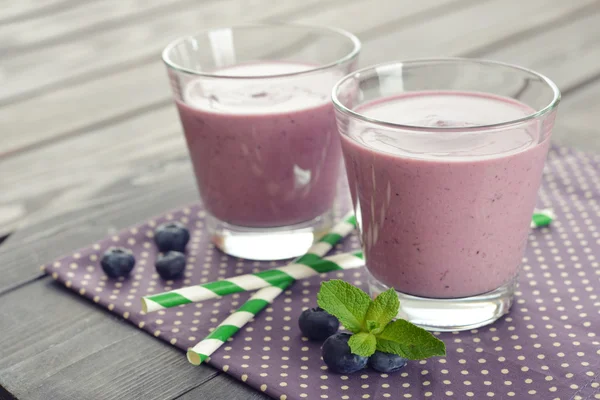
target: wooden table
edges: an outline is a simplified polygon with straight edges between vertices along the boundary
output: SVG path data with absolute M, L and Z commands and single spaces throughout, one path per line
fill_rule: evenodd
M 211 26 L 251 21 L 285 20 L 338 26 L 356 33 L 364 43 L 361 65 L 397 59 L 447 55 L 491 58 L 530 67 L 550 76 L 561 88 L 564 96 L 555 130 L 554 141 L 600 152 L 598 133 L 600 98 L 600 1 L 588 0 L 93 0 L 0 0 L 0 133 L 0 236 L 11 234 L 0 247 L 0 399 L 264 399 L 262 395 L 210 367 L 191 368 L 181 352 L 153 338 L 55 284 L 39 272 L 40 264 L 97 240 L 114 231 L 171 208 L 198 200 L 186 149 L 159 54 L 162 47 L 173 38 Z

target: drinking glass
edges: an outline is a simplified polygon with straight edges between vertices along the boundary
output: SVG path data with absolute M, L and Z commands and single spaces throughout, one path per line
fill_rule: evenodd
M 173 41 L 163 52 L 175 101 L 184 131 L 201 198 L 207 213 L 207 227 L 216 246 L 226 253 L 247 259 L 272 260 L 294 257 L 305 253 L 315 239 L 326 231 L 332 224 L 332 209 L 341 162 L 341 152 L 330 95 L 333 85 L 354 68 L 360 48 L 359 40 L 350 33 L 335 28 L 288 24 L 253 24 L 210 29 Z
M 557 86 L 546 77 L 527 69 L 497 62 L 471 59 L 436 59 L 388 63 L 361 69 L 346 76 L 335 86 L 332 93 L 351 193 L 369 273 L 369 288 L 373 296 L 393 286 L 401 300 L 400 316 L 430 330 L 449 331 L 470 329 L 493 322 L 509 310 L 527 239 L 560 95 Z

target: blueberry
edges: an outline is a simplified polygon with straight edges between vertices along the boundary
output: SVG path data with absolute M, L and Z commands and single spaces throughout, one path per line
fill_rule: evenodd
M 164 252 L 173 251 L 184 252 L 187 244 L 189 242 L 190 236 L 189 232 L 184 225 L 178 222 L 170 222 L 158 226 L 154 234 L 154 239 L 159 251 Z
M 346 333 L 338 333 L 329 337 L 324 343 L 322 349 L 322 356 L 325 363 L 332 372 L 343 374 L 349 374 L 363 369 L 367 365 L 368 358 L 351 353 L 348 341 L 351 335 Z
M 309 340 L 322 341 L 326 339 L 337 332 L 339 327 L 339 323 L 338 319 L 321 308 L 317 307 L 317 308 L 308 309 L 302 312 L 299 318 L 299 327 L 303 335 L 307 337 Z
M 135 258 L 133 254 L 130 250 L 124 248 L 110 247 L 104 254 L 101 259 L 101 266 L 106 275 L 112 278 L 115 278 L 129 275 L 135 264 Z
M 369 365 L 374 369 L 380 372 L 386 373 L 398 371 L 405 366 L 408 360 L 400 356 L 394 354 L 377 351 L 369 357 Z
M 165 280 L 173 279 L 177 278 L 181 276 L 185 268 L 186 263 L 185 256 L 183 253 L 175 251 L 169 251 L 159 256 L 155 264 L 157 273 Z

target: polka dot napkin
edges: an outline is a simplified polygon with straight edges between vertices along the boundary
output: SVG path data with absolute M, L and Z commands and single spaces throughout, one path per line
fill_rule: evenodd
M 549 157 L 540 194 L 541 206 L 553 207 L 558 217 L 551 227 L 537 230 L 531 233 L 515 304 L 510 314 L 490 326 L 466 332 L 438 334 L 447 343 L 448 357 L 412 362 L 399 373 L 387 375 L 368 370 L 350 376 L 331 374 L 320 359 L 320 345 L 302 339 L 296 321 L 303 308 L 314 306 L 321 276 L 296 283 L 263 312 L 213 355 L 210 364 L 253 387 L 277 399 L 419 399 L 472 398 L 568 400 L 600 399 L 600 266 L 597 258 L 600 254 L 600 158 L 563 148 L 553 148 Z M 45 266 L 46 272 L 66 286 L 156 337 L 184 350 L 194 345 L 249 297 L 246 293 L 142 315 L 139 297 L 146 294 L 156 293 L 187 285 L 211 281 L 281 265 L 285 262 L 255 262 L 233 258 L 222 254 L 211 245 L 204 229 L 204 211 L 197 205 L 169 213 L 129 229 Z M 184 280 L 163 282 L 154 271 L 154 261 L 157 254 L 152 238 L 154 227 L 167 220 L 179 220 L 190 228 L 192 236 L 188 249 L 188 263 Z M 127 246 L 135 253 L 137 264 L 129 280 L 108 280 L 99 266 L 99 257 L 109 246 Z M 363 270 L 334 273 L 326 278 L 338 277 L 364 287 Z M 348 251 L 360 247 L 355 234 L 337 247 L 335 251 Z

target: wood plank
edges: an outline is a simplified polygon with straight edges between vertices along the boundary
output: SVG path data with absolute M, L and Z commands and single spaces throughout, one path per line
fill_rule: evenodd
M 119 120 L 141 111 L 154 109 L 169 104 L 169 91 L 163 67 L 156 56 L 155 61 L 98 79 L 67 88 L 46 93 L 37 97 L 4 107 L 0 112 L 0 130 L 8 132 L 0 150 L 0 156 L 63 137 L 79 134 L 107 120 Z M 522 18 L 510 18 L 506 10 L 521 4 L 520 0 L 489 0 L 459 13 L 460 18 L 454 13 L 446 13 L 425 23 L 407 18 L 411 11 L 422 14 L 424 9 L 414 6 L 408 8 L 407 0 L 400 30 L 366 42 L 360 61 L 364 65 L 396 58 L 394 50 L 402 47 L 403 58 L 437 55 L 441 53 L 460 54 L 482 46 L 485 41 L 493 41 L 522 30 L 528 29 L 535 24 L 550 23 L 558 16 L 593 2 L 593 0 L 580 0 L 576 3 L 568 2 L 557 3 L 553 0 L 532 0 L 526 3 L 528 7 L 520 9 Z M 345 14 L 341 11 L 332 17 L 331 25 L 335 25 L 355 14 Z M 456 23 L 461 18 L 476 19 L 475 15 L 482 15 L 477 24 Z M 438 30 L 449 33 L 441 40 L 430 32 Z M 20 120 L 18 132 L 7 127 Z M 36 118 L 26 118 L 31 111 L 36 109 Z M 482 27 L 487 27 L 485 35 L 478 34 Z M 503 22 L 506 18 L 512 22 L 508 28 Z M 72 109 L 80 109 L 79 113 L 73 113 Z
M 0 68 L 0 76 L 4 76 L 3 89 L 0 93 L 0 105 L 26 99 L 68 85 L 77 85 L 87 80 L 138 66 L 151 64 L 158 65 L 159 55 L 162 48 L 170 39 L 197 30 L 198 25 L 207 26 L 228 24 L 251 20 L 261 17 L 269 20 L 282 19 L 292 19 L 302 22 L 309 22 L 314 19 L 320 23 L 341 25 L 348 28 L 355 28 L 358 33 L 375 28 L 380 24 L 378 16 L 368 12 L 391 3 L 385 0 L 346 1 L 342 11 L 332 7 L 340 2 L 311 0 L 301 3 L 270 0 L 254 1 L 250 9 L 242 9 L 238 13 L 226 10 L 240 10 L 240 0 L 226 0 L 217 4 L 204 5 L 195 11 L 177 10 L 141 24 L 119 28 L 96 34 L 93 38 L 46 47 L 33 53 L 6 58 Z M 474 0 L 443 0 L 439 1 L 427 0 L 413 4 L 405 0 L 392 7 L 401 11 L 407 17 L 450 1 L 454 4 L 470 3 Z M 378 15 L 385 22 L 397 17 L 397 11 Z M 364 22 L 359 24 L 347 22 L 356 20 L 352 15 L 368 15 Z M 53 59 L 52 63 L 38 63 L 39 59 Z M 97 57 L 96 48 L 102 48 L 102 57 Z M 57 60 L 55 54 L 62 54 Z M 317 11 L 310 6 L 318 6 Z M 93 64 L 88 61 L 94 59 Z
M 363 40 L 376 36 L 381 28 L 387 26 L 392 26 L 394 31 L 402 24 L 415 25 L 422 17 L 431 18 L 444 14 L 450 10 L 460 10 L 470 7 L 481 0 L 421 0 L 417 2 L 380 0 L 363 1 L 344 4 L 343 9 L 335 8 L 314 12 L 305 12 L 296 14 L 293 19 L 294 22 L 327 26 L 335 26 L 354 33 Z
M 589 151 L 600 152 L 600 142 L 596 128 L 600 119 L 594 109 L 600 102 L 599 92 L 600 87 L 598 83 L 586 86 L 589 82 L 599 78 L 600 68 L 600 23 L 600 11 L 597 6 L 595 12 L 588 12 L 584 17 L 510 46 L 484 55 L 494 59 L 526 66 L 542 73 L 551 78 L 564 93 L 553 134 L 553 141 L 564 145 L 576 147 Z M 582 90 L 575 90 L 582 86 Z
M 18 1 L 11 1 L 8 6 L 2 5 L 2 13 L 0 16 L 0 24 L 9 23 L 13 23 L 19 21 L 25 21 L 29 19 L 52 14 L 70 8 L 81 6 L 85 6 L 85 3 L 79 0 L 48 0 L 41 2 L 38 0 L 22 0 Z
M 94 43 L 80 42 L 70 45 L 76 48 L 47 48 L 42 51 L 48 54 L 36 53 L 31 59 L 11 65 L 7 62 L 3 64 L 4 74 L 3 94 L 9 93 L 12 87 L 33 87 L 40 84 L 35 77 L 55 77 L 59 74 L 53 68 L 61 69 L 63 77 L 93 64 L 95 68 L 101 68 L 104 61 L 117 68 L 105 79 L 98 79 L 80 83 L 78 79 L 69 82 L 80 84 L 42 94 L 30 100 L 14 104 L 15 98 L 8 99 L 5 109 L 36 109 L 36 118 L 20 119 L 19 112 L 0 115 L 0 129 L 5 127 L 7 132 L 13 132 L 0 144 L 0 158 L 18 149 L 43 144 L 47 140 L 75 135 L 92 128 L 106 119 L 120 120 L 145 111 L 150 111 L 169 104 L 169 90 L 164 67 L 160 61 L 160 51 L 170 37 L 176 37 L 195 30 L 198 25 L 210 26 L 218 18 L 221 24 L 237 23 L 259 17 L 266 18 L 285 15 L 319 2 L 320 7 L 327 11 L 327 4 L 320 0 L 307 0 L 300 5 L 295 2 L 280 2 L 276 0 L 254 0 L 250 9 L 246 0 L 226 0 L 226 2 L 211 3 L 193 12 L 186 11 L 179 15 L 175 13 L 168 14 L 169 18 L 154 24 L 143 25 L 131 35 L 119 30 L 110 31 L 108 36 L 94 37 Z M 24 82 L 19 83 L 12 79 L 12 73 L 32 65 L 37 70 L 28 72 Z M 68 56 L 49 64 L 37 64 L 33 59 L 52 59 L 50 54 L 64 54 Z M 134 59 L 138 52 L 152 53 L 152 62 L 142 57 L 142 63 L 136 68 L 138 61 Z M 113 85 L 112 90 L 120 93 L 111 100 L 107 98 L 106 85 Z M 123 68 L 119 61 L 133 58 L 133 68 Z M 98 62 L 90 63 L 89 59 L 97 59 L 97 47 L 103 48 L 103 55 Z M 17 119 L 21 121 L 18 130 L 8 129 Z M 88 94 L 85 99 L 81 98 L 81 90 Z M 329 0 L 332 5 L 340 0 Z M 84 80 L 89 77 L 84 73 Z M 72 113 L 77 108 L 80 112 Z M 66 60 L 68 64 L 60 64 Z
M 11 247 L 8 239 L 0 248 L 0 271 L 6 275 L 0 274 L 0 292 L 40 274 L 35 269 L 24 264 L 41 265 L 45 260 L 58 257 L 68 249 L 81 247 L 127 225 L 135 224 L 151 215 L 162 213 L 166 209 L 197 201 L 198 195 L 181 133 L 161 128 L 166 125 L 155 122 L 167 114 L 174 125 L 178 124 L 174 108 L 169 109 L 150 118 L 146 115 L 82 137 L 76 137 L 66 146 L 56 144 L 43 150 L 36 162 L 32 160 L 29 168 L 24 158 L 21 165 L 32 173 L 25 182 L 36 182 L 32 185 L 23 185 L 13 180 L 10 187 L 23 189 L 12 197 L 12 201 L 21 204 L 26 197 L 35 201 L 26 207 L 40 207 L 41 202 L 48 202 L 38 210 L 54 210 L 50 213 L 36 216 L 34 212 L 30 217 L 43 220 L 43 225 L 50 230 L 35 229 L 26 234 L 17 247 Z M 9 159 L 0 167 L 0 171 L 18 171 L 20 162 Z M 144 196 L 144 207 L 139 207 L 140 195 L 143 191 L 152 196 Z M 119 150 L 106 144 L 121 144 L 126 147 Z M 32 197 L 30 190 L 39 191 L 40 196 Z M 118 211 L 123 207 L 128 210 L 125 216 Z M 0 182 L 4 177 L 12 174 L 0 174 Z M 120 157 L 130 153 L 133 157 Z M 144 135 L 132 134 L 144 131 Z
M 150 19 L 160 14 L 169 15 L 173 18 L 173 13 L 189 13 L 202 6 L 198 0 L 176 0 L 162 1 L 158 0 L 144 1 L 137 0 L 115 1 L 95 1 L 86 1 L 86 6 L 66 9 L 56 13 L 0 26 L 0 51 L 7 56 L 32 50 L 38 50 L 53 44 L 72 41 L 76 38 L 80 42 L 82 37 L 127 24 L 128 32 L 132 32 L 132 25 L 140 23 L 148 24 Z M 361 15 L 361 19 L 349 18 L 342 21 L 344 30 L 360 30 L 363 24 L 371 25 L 370 20 L 380 24 L 397 17 L 398 12 L 403 11 L 396 2 L 386 1 L 372 4 L 369 8 L 366 3 L 347 2 L 346 11 Z M 314 18 L 314 11 L 304 3 L 304 10 L 300 8 L 298 15 L 305 15 L 298 21 L 307 23 L 318 24 L 329 21 L 332 15 L 338 14 L 339 9 L 328 9 Z M 449 3 L 453 0 L 426 0 L 418 5 L 423 8 Z M 298 8 L 297 3 L 287 3 Z M 270 17 L 266 16 L 270 19 L 278 19 L 278 16 Z M 240 7 L 245 7 L 245 3 L 240 3 Z
M 212 1 L 199 3 L 193 7 L 183 7 L 132 23 L 97 32 L 81 41 L 75 34 L 70 40 L 9 57 L 5 57 L 0 68 L 0 77 L 3 85 L 0 94 L 0 105 L 5 105 L 18 100 L 26 99 L 67 86 L 72 86 L 110 74 L 117 74 L 125 69 L 130 69 L 141 65 L 160 64 L 160 52 L 168 42 L 180 36 L 192 33 L 204 28 L 268 19 L 287 19 L 304 9 L 315 13 L 315 6 L 320 10 L 326 10 L 339 4 L 343 0 L 307 0 L 302 2 L 271 0 L 228 0 Z M 348 4 L 358 0 L 347 0 Z
M 21 21 L 0 25 L 0 52 L 6 57 L 26 51 L 37 50 L 62 41 L 72 41 L 75 37 L 79 41 L 84 40 L 86 36 L 114 27 L 131 24 L 137 21 L 146 21 L 153 16 L 170 11 L 177 8 L 185 9 L 197 7 L 201 3 L 211 0 L 154 0 L 142 1 L 138 0 L 106 1 L 89 1 L 81 2 L 86 6 L 70 7 L 55 13 L 40 16 Z
M 120 176 L 134 176 L 138 177 L 134 184 L 141 187 L 148 180 L 145 176 L 183 173 L 190 174 L 189 166 L 184 170 L 177 169 L 163 170 L 162 160 L 167 153 L 172 160 L 180 158 L 185 159 L 185 144 L 175 108 L 171 105 L 155 112 L 138 116 L 105 129 L 92 131 L 89 135 L 69 141 L 68 146 L 58 143 L 41 149 L 37 158 L 15 157 L 1 161 L 0 181 L 3 187 L 11 187 L 15 190 L 2 192 L 0 203 L 8 204 L 42 195 L 49 199 L 48 206 L 59 214 L 66 212 L 68 203 L 89 199 L 101 200 L 98 196 Z M 63 197 L 61 193 L 71 192 L 70 198 Z M 22 182 L 36 182 L 36 185 L 23 185 Z M 98 165 L 98 159 L 111 160 Z M 28 208 L 37 205 L 24 204 Z
M 484 53 L 487 46 L 508 37 L 519 38 L 524 33 L 535 27 L 553 28 L 555 22 L 571 12 L 581 16 L 582 12 L 594 12 L 598 10 L 598 0 L 581 0 L 570 2 L 547 0 L 530 0 L 526 1 L 511 0 L 501 1 L 481 2 L 474 6 L 457 13 L 450 12 L 438 18 L 430 19 L 402 30 L 398 33 L 392 30 L 370 41 L 368 46 L 364 46 L 362 58 L 367 65 L 375 60 L 382 62 L 400 59 L 463 55 L 468 55 L 477 50 Z M 546 50 L 552 51 L 553 44 L 548 43 Z M 511 45 L 505 42 L 504 46 Z
M 0 161 L 0 187 L 11 189 L 0 192 L 0 205 L 25 207 L 31 224 L 37 228 L 24 228 L 1 247 L 0 288 L 6 288 L 37 276 L 37 264 L 60 255 L 63 250 L 80 247 L 105 235 L 109 230 L 124 226 L 169 208 L 197 199 L 186 156 L 186 150 L 181 136 L 174 133 L 179 130 L 176 116 L 167 97 L 164 107 L 140 117 L 124 120 L 105 129 L 94 129 L 88 137 L 76 138 L 30 153 Z M 554 41 L 553 29 L 546 33 L 526 40 L 531 46 L 529 52 L 523 52 L 527 47 L 517 49 L 512 60 L 526 66 L 548 58 L 559 60 L 552 68 L 567 71 L 563 77 L 575 78 L 579 72 L 590 73 L 586 68 L 580 68 L 578 58 L 565 56 L 573 53 L 570 40 Z M 434 40 L 417 42 L 405 48 L 406 54 L 424 47 L 441 50 Z M 511 55 L 510 46 L 505 50 L 495 48 L 492 52 L 483 56 L 507 58 Z M 555 28 L 562 33 L 576 34 L 578 21 Z M 397 32 L 397 41 L 403 41 L 407 31 L 412 35 L 415 29 L 409 26 Z M 38 243 L 42 246 L 41 253 L 47 259 L 40 259 L 39 253 L 32 254 L 28 247 Z M 155 182 L 142 186 L 134 185 L 140 175 Z M 144 207 L 139 207 L 139 198 L 144 193 L 156 193 L 151 199 L 144 198 Z M 141 97 L 138 93 L 126 100 L 137 101 Z M 159 152 L 163 142 L 168 152 Z M 501 31 L 509 35 L 514 33 L 499 27 Z M 31 185 L 21 185 L 20 182 L 36 182 Z M 96 219 L 93 225 L 86 222 L 92 218 Z M 461 32 L 471 32 L 466 25 Z M 465 43 L 471 36 L 464 33 Z M 500 37 L 490 32 L 489 38 Z M 158 196 L 166 196 L 163 203 Z M 180 199 L 171 203 L 166 199 Z M 594 51 L 586 47 L 581 51 Z M 589 17 L 592 21 L 597 12 Z
M 598 111 L 600 108 L 600 76 L 596 76 L 594 81 L 578 90 L 568 93 L 560 106 L 554 131 L 553 136 L 565 144 L 582 147 L 587 151 L 592 151 L 600 154 L 600 115 Z M 585 148 L 579 145 L 585 143 Z
M 577 19 L 568 21 L 562 24 L 552 23 L 552 29 L 540 33 L 530 38 L 513 43 L 509 46 L 491 50 L 487 48 L 479 49 L 467 55 L 477 57 L 485 57 L 526 66 L 548 76 L 564 91 L 577 86 L 581 83 L 597 75 L 600 70 L 600 25 L 598 21 L 600 17 L 600 4 L 594 3 L 591 8 L 582 10 Z
M 0 162 L 0 187 L 18 188 L 24 196 L 29 189 L 23 189 L 22 181 L 46 185 L 34 201 L 48 205 L 31 219 L 32 225 L 17 233 L 0 248 L 0 275 L 17 271 L 16 280 L 21 278 L 20 271 L 33 269 L 56 254 L 90 242 L 112 230 L 196 198 L 195 191 L 181 136 L 175 133 L 177 122 L 171 105 L 152 112 L 124 120 L 106 129 L 98 129 L 84 137 L 78 137 Z M 178 377 L 189 368 L 180 353 L 85 303 L 76 296 L 59 290 L 43 279 L 1 296 L 0 319 L 0 383 L 10 382 L 10 387 L 25 387 L 19 398 L 167 398 L 178 395 L 169 390 L 186 389 L 179 398 L 209 398 L 223 394 L 230 398 L 245 399 L 257 393 L 245 390 L 235 382 L 240 394 L 224 384 L 230 379 L 218 377 L 209 380 L 205 387 L 217 388 L 217 393 L 192 385 L 205 379 L 186 375 L 179 386 L 171 380 L 161 379 L 157 383 L 150 380 L 157 367 L 169 365 L 170 376 Z M 561 65 L 576 76 L 578 59 L 559 56 L 570 51 L 569 41 L 565 40 L 554 46 L 553 42 L 536 42 L 540 49 L 523 48 L 538 55 L 531 58 L 531 63 L 542 57 L 558 58 L 554 68 L 559 69 Z M 581 128 L 588 126 L 598 102 L 595 85 L 591 90 L 572 93 L 565 99 L 560 119 L 566 111 L 586 107 L 586 111 L 573 114 L 582 118 Z M 142 367 L 141 385 L 149 385 L 146 389 L 133 380 L 122 387 L 118 378 L 125 376 L 135 377 L 140 368 L 131 352 L 133 348 L 150 355 L 156 354 L 156 360 Z M 571 109 L 566 105 L 580 93 L 589 93 Z M 33 343 L 34 348 L 22 348 L 24 331 Z M 56 376 L 48 377 L 46 367 L 58 363 Z M 40 299 L 34 308 L 24 306 L 25 299 Z M 31 351 L 40 350 L 44 358 L 34 360 Z M 82 348 L 81 359 L 71 350 Z M 74 185 L 69 185 L 68 176 L 74 176 Z M 32 317 L 40 328 L 30 325 Z M 497 55 L 496 50 L 481 55 Z M 36 340 L 47 340 L 37 347 Z M 151 386 L 161 382 L 170 386 Z M 55 179 L 60 183 L 55 186 L 50 182 Z M 591 70 L 583 71 L 590 78 Z M 156 151 L 165 145 L 166 151 Z M 101 179 L 106 168 L 106 180 Z M 76 378 L 81 385 L 72 384 Z M 510 47 L 504 55 L 510 55 Z
M 91 113 L 101 121 L 109 111 L 115 112 L 122 108 L 121 103 L 134 104 L 142 99 L 157 99 L 154 104 L 146 105 L 116 117 L 117 121 L 125 119 L 138 111 L 147 110 L 153 111 L 164 106 L 169 108 L 170 102 L 164 72 L 160 63 L 156 62 L 149 66 L 119 75 L 109 82 L 99 82 L 93 81 L 86 85 L 61 91 L 63 97 L 59 102 L 53 94 L 48 101 L 43 97 L 37 99 L 38 102 L 30 106 L 36 109 L 43 109 L 50 107 L 45 114 L 48 119 L 44 121 L 44 126 L 56 126 L 54 132 L 60 132 L 64 135 L 77 134 L 83 131 L 93 130 L 94 125 L 78 128 L 80 121 L 87 121 L 87 115 Z M 31 196 L 22 193 L 34 191 L 48 193 L 46 183 L 57 180 L 64 173 L 67 177 L 70 172 L 59 167 L 64 164 L 63 157 L 57 158 L 53 155 L 46 160 L 62 160 L 55 166 L 61 170 L 45 180 L 34 180 L 40 184 L 25 188 L 17 193 L 4 192 L 0 194 L 0 203 L 12 209 L 27 207 L 29 213 L 38 208 L 40 203 Z M 99 102 L 89 104 L 84 101 L 86 113 L 73 114 L 68 103 L 73 105 L 83 103 L 79 97 L 81 89 L 87 93 L 101 93 L 105 86 L 116 86 L 112 88 L 121 91 L 119 87 L 124 80 L 126 84 L 135 85 L 125 92 L 130 94 L 130 98 L 118 96 L 119 104 L 106 105 Z M 332 24 L 336 21 L 353 20 L 352 15 L 359 15 L 365 13 L 374 6 L 384 6 L 388 0 L 377 0 L 377 2 L 361 1 L 354 6 L 350 3 L 344 3 L 349 7 L 338 13 L 332 13 L 325 7 L 323 11 Z M 410 7 L 403 7 L 403 18 L 411 18 L 410 10 L 416 14 L 426 12 L 438 2 L 429 0 Z M 3 168 L 4 171 L 36 171 L 35 164 L 28 160 L 27 165 L 13 166 L 8 165 Z M 13 178 L 15 174 L 0 174 L 0 180 L 4 187 L 21 187 Z M 371 13 L 363 25 L 366 30 L 378 27 L 376 16 Z M 7 232 L 14 228 L 17 218 L 13 215 L 8 221 L 0 225 L 0 230 Z M 44 161 L 44 165 L 38 167 L 40 171 L 48 172 L 48 161 Z M 64 179 L 51 190 L 63 190 Z M 37 132 L 35 139 L 39 142 L 46 132 Z M 175 121 L 176 116 L 162 122 L 166 126 Z M 320 23 L 327 24 L 327 20 L 317 14 Z M 299 13 L 299 20 L 304 23 L 305 13 Z M 24 130 L 20 129 L 14 136 L 21 137 Z M 136 89 L 138 84 L 147 91 L 140 92 Z M 160 121 L 153 121 L 152 126 L 161 126 Z M 14 117 L 6 118 L 6 124 L 10 123 Z M 41 120 L 43 116 L 36 116 L 35 120 Z M 4 143 L 15 143 L 5 139 Z M 89 100 L 98 100 L 95 96 Z M 23 128 L 27 128 L 27 119 Z
M 201 399 L 214 400 L 267 400 L 272 398 L 262 393 L 255 390 L 228 375 L 221 373 L 202 385 L 195 388 L 186 393 L 181 396 L 176 398 L 176 400 L 197 400 Z
M 44 400 L 81 399 L 151 399 L 162 400 L 179 396 L 213 378 L 218 373 L 209 366 L 191 367 L 181 351 L 150 336 L 97 307 L 47 278 L 33 283 L 1 297 L 3 306 L 0 310 L 0 376 L 4 387 L 18 399 Z

